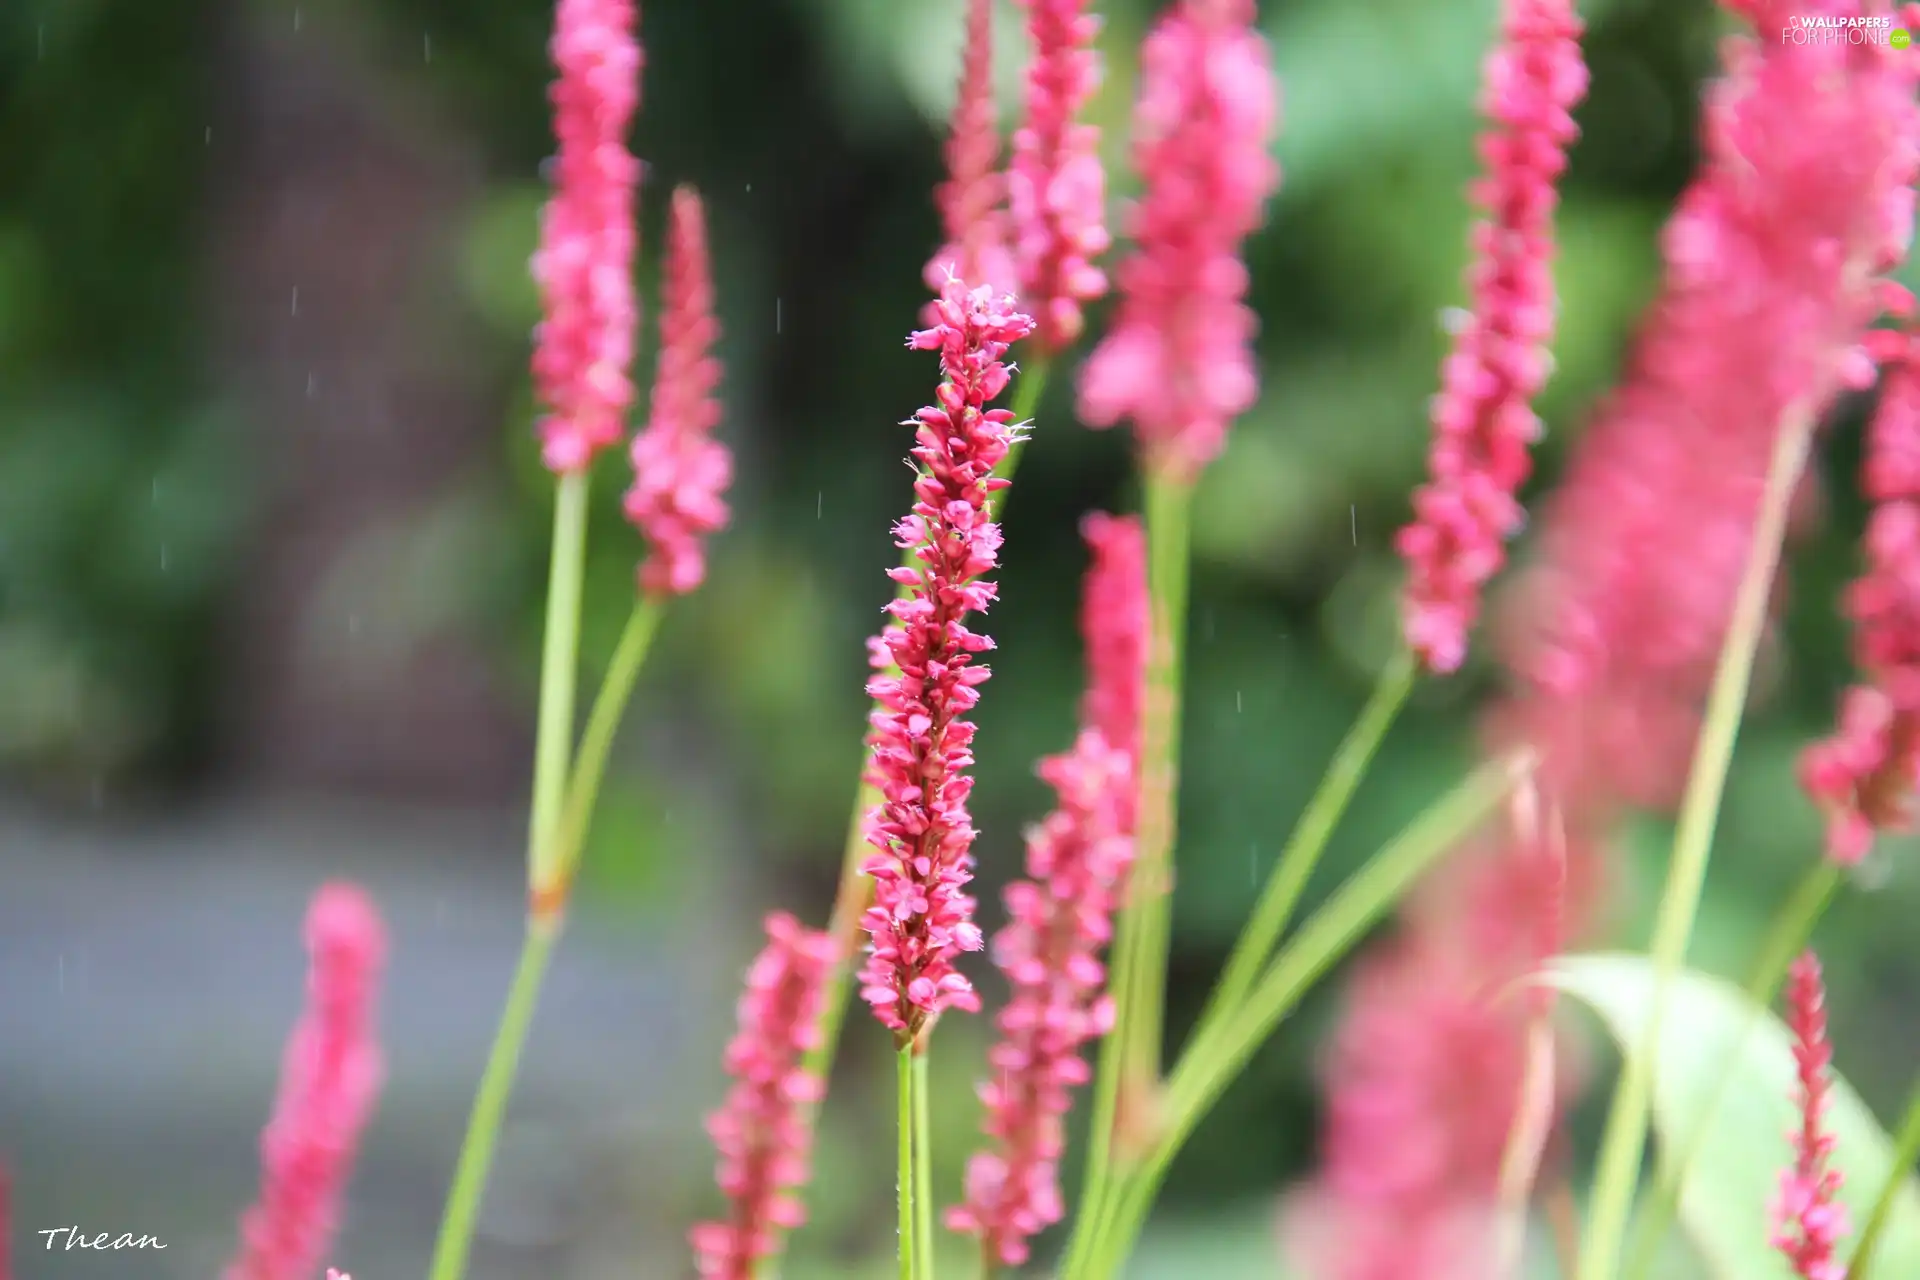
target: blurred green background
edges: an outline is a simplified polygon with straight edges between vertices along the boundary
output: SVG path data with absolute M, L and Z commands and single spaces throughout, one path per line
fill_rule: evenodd
M 551 490 L 532 445 L 526 360 L 537 300 L 525 269 L 545 186 L 548 4 L 526 0 L 9 0 L 0 5 L 0 797 L 0 957 L 0 1118 L 27 1210 L 62 1223 L 153 1200 L 151 1184 L 109 1190 L 121 1112 L 177 1117 L 156 1143 L 209 1137 L 167 1208 L 215 1263 L 243 1194 L 275 1049 L 296 1000 L 298 899 L 317 877 L 350 868 L 395 902 L 394 1085 L 341 1258 L 367 1268 L 418 1267 L 510 952 Z M 714 1068 L 759 911 L 780 904 L 822 922 L 858 764 L 863 648 L 888 591 L 889 524 L 908 500 L 901 420 L 931 394 L 934 363 L 901 345 L 917 314 L 960 38 L 962 0 L 648 0 L 644 7 L 642 287 L 650 377 L 655 264 L 667 190 L 690 181 L 708 198 L 724 335 L 726 424 L 740 474 L 707 587 L 673 612 L 628 720 L 592 847 L 580 974 L 603 1007 L 556 1003 L 530 1064 L 568 1038 L 604 1081 L 550 1144 L 576 1150 L 608 1106 L 640 1109 L 643 1139 L 621 1132 L 579 1193 L 485 1239 L 476 1274 L 595 1274 L 640 1251 L 642 1274 L 678 1274 L 681 1228 L 713 1203 L 697 1116 L 719 1098 Z M 1447 307 L 1460 304 L 1478 61 L 1492 29 L 1492 0 L 1294 0 L 1260 5 L 1283 84 L 1282 189 L 1250 256 L 1266 393 L 1205 481 L 1197 529 L 1172 1025 L 1191 1015 L 1298 810 L 1392 644 L 1397 570 L 1389 545 L 1419 475 Z M 1536 492 L 1547 489 L 1658 282 L 1658 227 L 1691 170 L 1698 85 L 1713 63 L 1718 18 L 1700 0 L 1590 0 L 1592 85 L 1561 218 L 1562 324 Z M 1078 683 L 1078 515 L 1136 503 L 1126 434 L 1082 431 L 1056 373 L 1012 500 L 975 799 L 987 910 L 1047 799 L 1031 764 L 1070 741 Z M 1824 725 L 1849 668 L 1835 596 L 1855 565 L 1857 406 L 1849 406 L 1824 450 L 1825 522 L 1791 555 L 1792 606 L 1741 748 L 1696 954 L 1707 967 L 1739 971 L 1761 921 L 1818 845 L 1818 821 L 1790 781 L 1795 751 Z M 1339 1006 L 1329 987 L 1261 1058 L 1180 1162 L 1147 1275 L 1274 1274 L 1274 1199 L 1312 1164 L 1316 1042 Z M 1844 904 L 1825 933 L 1843 1068 L 1887 1115 L 1915 1060 L 1909 881 Z M 850 1275 L 888 1247 L 884 1039 L 857 1015 L 823 1145 L 801 1275 Z M 1421 691 L 1338 838 L 1323 884 L 1398 827 L 1470 761 L 1474 713 L 1501 683 L 1482 652 L 1461 676 Z M 195 1057 L 218 1101 L 74 1070 L 82 1053 L 138 1067 L 147 1044 L 113 1002 L 259 1025 L 249 1055 Z M 627 613 L 638 540 L 618 517 L 620 457 L 598 467 L 585 638 L 591 680 Z M 1098 104 L 1118 200 L 1144 0 L 1100 0 L 1107 81 Z M 941 1176 L 953 1191 L 974 1124 L 980 1023 L 942 1029 Z M 58 1032 L 72 950 L 122 935 L 138 919 L 155 952 L 122 947 L 123 974 L 96 976 L 93 1041 Z M 1621 936 L 1638 941 L 1664 830 L 1653 818 L 1623 841 Z M 155 958 L 179 945 L 185 971 L 258 971 L 258 1019 L 241 1019 Z M 483 964 L 445 949 L 446 919 L 469 911 L 500 924 Z M 1023 56 L 1018 11 L 1000 6 L 1002 120 L 1012 118 Z M 694 973 L 659 996 L 672 1034 L 650 1027 L 622 983 Z M 490 1217 L 517 1222 L 511 1178 Z M 666 1039 L 644 1070 L 618 1055 Z M 437 1039 L 429 1004 L 460 1024 Z

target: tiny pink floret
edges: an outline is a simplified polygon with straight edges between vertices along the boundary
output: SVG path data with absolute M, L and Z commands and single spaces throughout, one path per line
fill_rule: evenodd
M 1091 1077 L 1081 1049 L 1111 1030 L 1114 1010 L 1100 956 L 1111 938 L 1114 910 L 1132 860 L 1137 718 L 1145 677 L 1144 621 L 1147 607 L 1142 530 L 1137 520 L 1094 514 L 1082 526 L 1095 558 L 1087 578 L 1083 616 L 1089 675 L 1083 727 L 1070 752 L 1041 761 L 1039 775 L 1056 791 L 1057 807 L 1027 835 L 1026 879 L 1011 884 L 1004 895 L 1010 922 L 994 939 L 994 959 L 1010 984 L 1009 1002 L 995 1021 L 1001 1036 L 987 1059 L 996 1074 L 980 1088 L 992 1147 L 973 1156 L 968 1166 L 965 1201 L 947 1214 L 951 1228 L 979 1236 L 988 1259 L 1013 1267 L 1028 1261 L 1030 1238 L 1062 1218 L 1064 1211 L 1058 1173 L 1072 1091 Z M 1115 728 L 1119 738 L 1109 737 L 1101 718 L 1132 708 Z
M 373 1026 L 374 1000 L 385 951 L 384 930 L 372 902 L 356 887 L 337 883 L 320 889 L 305 920 L 310 960 L 307 1007 L 288 1041 L 278 1097 L 261 1141 L 263 1184 L 258 1202 L 243 1215 L 241 1252 L 225 1272 L 226 1280 L 309 1280 L 331 1241 L 361 1133 L 379 1094 L 385 1068 Z
M 807 1182 L 812 1128 L 808 1111 L 825 1095 L 823 1081 L 803 1068 L 804 1056 L 820 1043 L 825 981 L 838 956 L 831 935 L 806 928 L 790 915 L 776 912 L 764 922 L 769 941 L 751 966 L 738 1009 L 738 1030 L 722 1061 L 736 1082 L 722 1107 L 709 1119 L 708 1129 L 720 1154 L 717 1182 L 731 1205 L 727 1219 L 698 1224 L 690 1234 L 699 1274 L 705 1280 L 753 1280 L 756 1264 L 777 1252 L 779 1233 L 802 1225 L 806 1213 L 797 1191 Z
M 631 368 L 638 311 L 633 285 L 635 201 L 641 166 L 625 145 L 627 130 L 638 103 L 642 54 L 634 34 L 638 14 L 633 0 L 559 0 L 551 51 L 560 74 L 551 91 L 558 148 L 555 190 L 545 209 L 532 269 L 541 294 L 543 317 L 536 332 L 533 372 L 545 415 L 538 424 L 546 467 L 560 474 L 584 471 L 598 451 L 619 443 L 633 395 Z
M 1460 666 L 1484 588 L 1505 561 L 1505 544 L 1524 520 L 1516 492 L 1531 472 L 1530 448 L 1543 429 L 1531 403 L 1548 376 L 1557 302 L 1552 279 L 1554 211 L 1567 148 L 1578 133 L 1571 114 L 1589 82 L 1579 43 L 1583 26 L 1569 0 L 1506 0 L 1501 37 L 1486 61 L 1481 106 L 1490 126 L 1479 142 L 1485 173 L 1472 192 L 1484 214 L 1472 230 L 1472 260 L 1467 276 L 1471 307 L 1456 332 L 1432 409 L 1431 480 L 1414 497 L 1415 521 L 1400 532 L 1397 545 L 1410 568 L 1403 623 L 1409 645 L 1430 671 L 1449 672 Z
M 985 407 L 1006 389 L 1012 373 L 1001 360 L 1011 344 L 1031 333 L 1034 321 L 984 287 L 972 290 L 953 277 L 935 305 L 939 325 L 910 336 L 909 347 L 940 351 L 943 377 L 935 405 L 922 409 L 908 425 L 916 427 L 914 508 L 895 528 L 896 544 L 917 561 L 889 573 L 906 590 L 886 608 L 892 620 L 869 650 L 878 673 L 866 687 L 878 705 L 872 716 L 869 775 L 884 799 L 866 818 L 867 839 L 876 851 L 862 867 L 875 881 L 874 902 L 861 921 L 872 942 L 860 979 L 863 997 L 903 1044 L 946 1008 L 978 1011 L 978 995 L 953 963 L 962 951 L 980 949 L 982 940 L 965 887 L 971 881 L 974 831 L 967 806 L 975 727 L 967 718 L 991 672 L 973 658 L 993 646 L 990 638 L 967 629 L 966 617 L 989 607 L 997 588 L 983 578 L 996 567 L 1002 533 L 991 517 L 991 496 L 1008 483 L 991 475 L 1016 440 L 1011 412 Z
M 1149 33 L 1141 53 L 1141 92 L 1135 109 L 1133 155 L 1144 189 L 1125 220 L 1136 250 L 1118 268 L 1119 307 L 1109 332 L 1088 358 L 1079 380 L 1079 415 L 1090 427 L 1105 428 L 1130 418 L 1149 467 L 1191 480 L 1222 450 L 1230 423 L 1255 403 L 1259 385 L 1251 345 L 1258 321 L 1243 301 L 1250 283 L 1240 244 L 1264 222 L 1266 201 L 1279 184 L 1279 169 L 1270 152 L 1278 121 L 1277 91 L 1266 41 L 1253 27 L 1253 5 L 1235 0 L 1182 0 Z
M 715 392 L 722 369 L 711 353 L 719 334 L 702 205 L 698 194 L 684 185 L 673 194 L 663 289 L 660 352 L 647 426 L 632 441 L 631 456 L 635 479 L 624 500 L 626 514 L 648 540 L 648 552 L 638 572 L 641 590 L 660 595 L 684 594 L 696 588 L 705 577 L 704 539 L 724 526 L 730 514 L 723 496 L 732 478 L 731 454 L 711 435 L 722 414 Z

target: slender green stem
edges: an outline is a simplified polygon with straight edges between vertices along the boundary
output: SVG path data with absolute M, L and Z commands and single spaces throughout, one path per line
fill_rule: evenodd
M 536 887 L 536 901 L 564 901 L 579 862 L 613 741 L 664 612 L 666 601 L 650 594 L 639 596 L 626 623 L 593 704 L 566 790 L 548 869 L 552 880 Z
M 1879 1241 L 1887 1225 L 1896 1200 L 1907 1185 L 1916 1161 L 1920 1159 L 1920 1082 L 1915 1082 L 1895 1142 L 1893 1159 L 1886 1179 L 1874 1204 L 1845 1273 L 1846 1280 L 1867 1280 Z
M 546 621 L 544 634 L 528 844 L 529 880 L 533 905 L 520 959 L 464 1136 L 430 1268 L 430 1280 L 458 1280 L 463 1275 L 500 1128 L 543 975 L 564 920 L 557 901 L 541 908 L 541 889 L 553 883 L 554 836 L 565 793 L 574 713 L 580 607 L 584 570 L 588 486 L 585 472 L 564 474 L 557 484 Z
M 934 1245 L 930 1110 L 929 1065 L 927 1037 L 923 1037 L 913 1058 L 913 1119 L 914 1199 L 917 1231 L 916 1254 L 920 1270 L 920 1280 L 934 1280 L 935 1260 Z
M 1131 1024 L 1134 1081 L 1142 1087 L 1157 1087 L 1161 1068 L 1167 958 L 1170 940 L 1173 845 L 1176 838 L 1183 652 L 1188 609 L 1192 482 L 1150 472 L 1146 484 L 1151 629 L 1146 693 L 1142 715 L 1140 803 L 1136 837 L 1136 862 L 1129 881 L 1135 900 L 1127 905 L 1142 917 L 1132 1008 L 1121 1007 L 1115 1035 L 1125 1036 Z
M 574 722 L 580 608 L 582 595 L 587 505 L 587 477 L 583 471 L 565 474 L 558 482 L 543 649 L 529 836 L 529 874 L 534 893 L 553 882 L 553 839 L 563 803 Z
M 1838 866 L 1822 858 L 1806 874 L 1771 922 L 1749 976 L 1746 990 L 1752 1007 L 1733 1056 L 1763 1022 L 1766 1010 L 1772 1006 L 1793 958 L 1800 953 L 1843 880 Z M 1729 1075 L 1724 1073 L 1716 1078 L 1696 1113 L 1683 1143 L 1662 1143 L 1655 1190 L 1644 1200 L 1634 1228 L 1634 1243 L 1628 1275 L 1646 1280 L 1657 1264 L 1660 1248 L 1677 1208 L 1683 1181 L 1716 1115 Z
M 915 1179 L 913 1131 L 915 1113 L 913 1101 L 914 1079 L 911 1043 L 900 1047 L 897 1053 L 897 1170 L 896 1177 L 899 1280 L 918 1280 L 915 1246 L 917 1231 L 913 1190 Z
M 1344 883 L 1305 923 L 1234 1016 L 1205 1038 L 1194 1038 L 1169 1077 L 1164 1127 L 1142 1165 L 1121 1184 L 1119 1209 L 1110 1217 L 1095 1258 L 1066 1273 L 1067 1280 L 1109 1280 L 1125 1262 L 1167 1169 L 1195 1127 L 1302 996 L 1362 938 L 1363 934 L 1394 907 L 1425 872 L 1491 815 L 1534 765 L 1530 756 L 1520 755 L 1487 764 L 1414 820 L 1407 829 Z
M 429 1273 L 429 1280 L 457 1280 L 464 1275 L 474 1228 L 484 1195 L 491 1161 L 521 1052 L 526 1041 L 541 982 L 561 928 L 558 917 L 530 922 L 490 1055 L 482 1077 L 448 1197 Z
M 1410 651 L 1401 647 L 1379 676 L 1371 696 L 1336 753 L 1277 861 L 1251 918 L 1236 943 L 1198 1029 L 1230 1014 L 1239 1006 L 1266 965 L 1330 839 L 1377 750 L 1414 686 L 1417 667 Z
M 1647 1045 L 1658 1046 L 1668 991 L 1685 957 L 1705 878 L 1720 804 L 1765 621 L 1771 584 L 1781 551 L 1790 501 L 1810 447 L 1812 419 L 1805 407 L 1796 407 L 1781 422 L 1743 575 L 1712 686 L 1676 828 L 1668 880 L 1656 915 L 1651 948 L 1655 979 L 1645 1031 Z M 1603 1134 L 1577 1280 L 1614 1280 L 1644 1150 L 1652 1076 L 1653 1051 L 1626 1055 Z

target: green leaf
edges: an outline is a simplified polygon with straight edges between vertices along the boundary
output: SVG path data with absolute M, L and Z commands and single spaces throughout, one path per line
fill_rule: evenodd
M 1769 1206 L 1792 1155 L 1786 1134 L 1797 1124 L 1792 1037 L 1779 1020 L 1754 1005 L 1735 985 L 1689 970 L 1679 975 L 1668 994 L 1653 1077 L 1653 1120 L 1662 1141 L 1684 1143 L 1717 1089 L 1719 1098 L 1681 1189 L 1680 1219 L 1713 1275 L 1738 1280 L 1790 1280 L 1792 1273 L 1784 1258 L 1769 1246 Z M 1653 966 L 1644 956 L 1592 955 L 1565 958 L 1549 968 L 1554 985 L 1592 1006 L 1627 1053 L 1640 1052 L 1655 981 Z M 1836 1074 L 1825 1124 L 1837 1140 L 1833 1163 L 1845 1176 L 1840 1196 L 1856 1227 L 1863 1223 L 1892 1165 L 1891 1141 L 1854 1090 Z M 1875 1272 L 1889 1277 L 1920 1275 L 1920 1185 L 1907 1175 L 1876 1258 Z

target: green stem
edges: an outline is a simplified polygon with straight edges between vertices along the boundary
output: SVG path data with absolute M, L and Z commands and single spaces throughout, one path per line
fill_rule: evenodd
M 1780 555 L 1791 498 L 1810 447 L 1812 419 L 1806 408 L 1796 407 L 1783 420 L 1777 437 L 1743 575 L 1714 678 L 1676 828 L 1668 881 L 1656 916 L 1651 947 L 1655 976 L 1644 1041 L 1657 1047 L 1669 989 L 1687 951 L 1707 869 L 1718 812 L 1765 621 L 1771 584 Z M 1604 1128 L 1577 1280 L 1613 1280 L 1642 1159 L 1648 1120 L 1653 1052 L 1627 1055 Z
M 1772 921 L 1757 956 L 1746 987 L 1751 1009 L 1733 1054 L 1736 1058 L 1775 1000 L 1791 961 L 1800 953 L 1843 880 L 1838 866 L 1823 858 L 1810 868 Z M 1643 1203 L 1634 1228 L 1634 1246 L 1628 1274 L 1643 1280 L 1654 1272 L 1662 1242 L 1678 1208 L 1681 1186 L 1719 1107 L 1729 1074 L 1719 1074 L 1695 1115 L 1684 1143 L 1662 1144 L 1655 1190 Z
M 1162 474 L 1149 474 L 1146 484 L 1149 571 L 1150 655 L 1142 717 L 1140 799 L 1135 865 L 1129 880 L 1136 901 L 1128 904 L 1142 917 L 1132 1010 L 1121 1008 L 1115 1034 L 1123 1034 L 1131 1016 L 1136 1082 L 1144 1086 L 1158 1086 L 1165 1006 L 1166 966 L 1170 940 L 1172 860 L 1177 823 L 1183 649 L 1188 610 L 1192 483 Z
M 554 836 L 566 788 L 575 700 L 580 604 L 583 584 L 588 485 L 583 471 L 562 475 L 557 484 L 546 621 L 544 630 L 528 846 L 531 907 L 525 941 L 458 1157 L 430 1269 L 430 1280 L 457 1280 L 463 1274 L 498 1135 L 546 966 L 564 920 L 557 901 L 542 905 L 542 888 L 553 884 Z
M 913 1119 L 914 1197 L 917 1236 L 916 1253 L 920 1268 L 920 1280 L 934 1280 L 935 1257 L 934 1250 L 930 1105 L 928 1044 L 923 1036 L 918 1050 L 913 1057 Z
M 559 917 L 530 921 L 498 1030 L 481 1080 L 451 1186 L 429 1272 L 429 1280 L 457 1280 L 464 1274 L 478 1213 L 482 1203 L 493 1153 L 544 973 L 561 929 Z
M 1880 1238 L 1889 1220 L 1895 1201 L 1908 1183 L 1909 1176 L 1920 1156 L 1920 1082 L 1915 1082 L 1895 1142 L 1894 1156 L 1887 1176 L 1861 1235 L 1845 1274 L 1847 1280 L 1867 1280 Z
M 918 1280 L 916 1264 L 915 1243 L 917 1232 L 913 1187 L 915 1179 L 913 1132 L 914 1119 L 912 1047 L 910 1043 L 900 1047 L 897 1053 L 897 1170 L 896 1177 L 899 1280 Z
M 564 474 L 558 483 L 543 650 L 529 835 L 529 875 L 534 894 L 554 882 L 554 836 L 562 807 L 569 763 L 569 748 L 574 725 L 579 623 L 583 581 L 588 482 L 584 471 Z
M 548 865 L 552 880 L 536 887 L 536 900 L 564 901 L 580 859 L 598 795 L 610 749 L 664 612 L 665 600 L 649 594 L 638 597 L 626 623 L 597 694 L 576 757 L 553 844 L 553 856 Z
M 1243 1001 L 1267 963 L 1329 841 L 1378 748 L 1413 688 L 1417 667 L 1410 651 L 1401 647 L 1382 672 L 1368 701 L 1337 751 L 1275 865 L 1251 919 L 1237 941 L 1208 1007 L 1195 1032 L 1232 1013 Z
M 1518 756 L 1486 764 L 1416 819 L 1405 831 L 1344 883 L 1305 923 L 1232 1019 L 1221 1023 L 1212 1035 L 1189 1042 L 1168 1082 L 1165 1126 L 1141 1166 L 1120 1187 L 1120 1207 L 1110 1218 L 1096 1263 L 1084 1271 L 1067 1271 L 1068 1280 L 1108 1280 L 1125 1261 L 1167 1169 L 1195 1127 L 1301 997 L 1381 919 L 1437 860 L 1453 849 L 1488 817 L 1533 767 L 1531 756 Z

